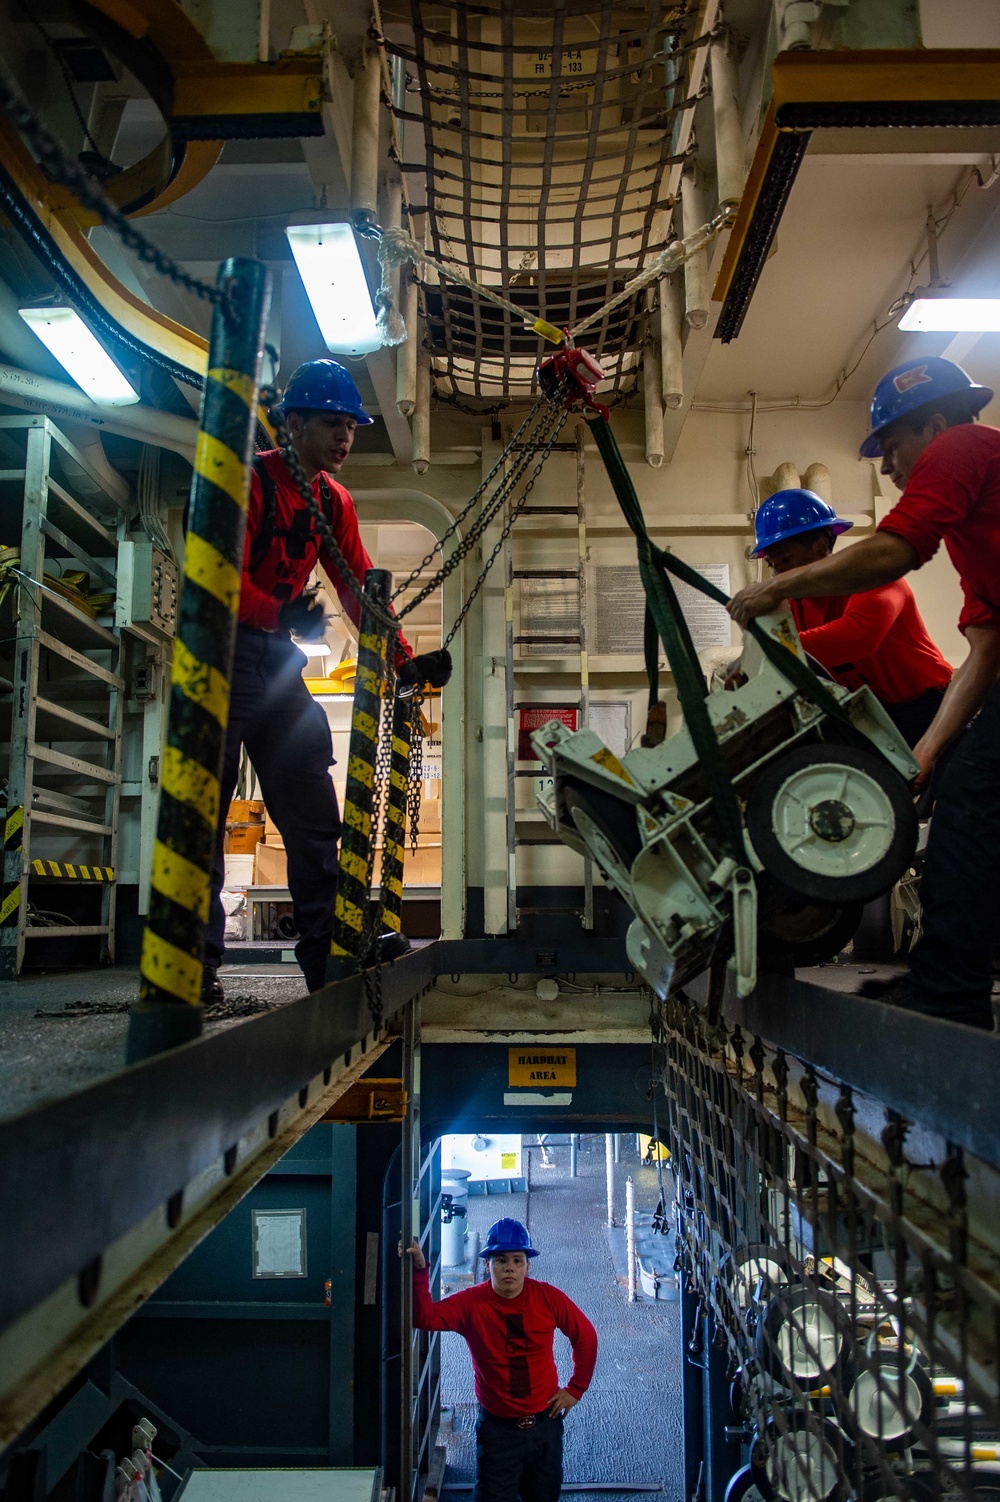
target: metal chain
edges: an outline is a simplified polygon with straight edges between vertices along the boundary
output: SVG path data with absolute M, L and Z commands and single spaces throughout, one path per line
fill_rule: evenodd
M 406 797 L 407 820 L 411 852 L 415 855 L 417 851 L 422 792 L 423 768 L 423 728 L 421 714 L 425 696 L 419 689 L 411 697 L 411 712 L 409 730 L 410 751 Z
M 117 234 L 125 245 L 143 262 L 193 294 L 215 305 L 231 306 L 228 291 L 194 277 L 138 231 L 119 208 L 105 194 L 97 180 L 73 159 L 30 108 L 20 91 L 8 78 L 0 74 L 0 107 L 31 145 L 40 164 L 52 180 L 74 193 L 82 205 L 97 214 L 103 224 Z
M 550 408 L 542 413 L 542 419 L 519 445 L 515 439 L 506 445 L 493 472 L 502 464 L 507 463 L 511 452 L 516 450 L 517 456 L 513 465 L 503 477 L 496 490 L 459 545 L 443 564 L 435 576 L 425 584 L 399 613 L 404 616 L 428 598 L 443 583 L 480 541 L 490 525 L 506 506 L 528 468 L 533 454 L 543 447 L 546 456 L 550 451 L 554 440 L 550 430 L 555 423 L 560 429 L 565 419 L 556 408 Z M 525 431 L 523 424 L 519 435 Z
M 406 579 L 396 587 L 392 596 L 393 602 L 413 584 L 433 562 L 435 557 L 452 537 L 456 536 L 461 525 L 490 486 L 505 462 L 506 449 L 500 456 L 468 502 L 422 560 Z M 527 428 L 547 406 L 547 398 L 539 396 L 518 430 L 508 448 L 519 441 Z
M 568 409 L 561 407 L 557 410 L 557 419 L 541 453 L 540 457 L 519 499 L 512 507 L 498 539 L 459 613 L 442 646 L 445 650 L 454 638 L 497 559 L 517 519 L 524 507 L 538 477 L 556 442 L 569 415 Z
M 381 719 L 375 759 L 371 824 L 371 847 L 373 852 L 381 833 L 383 866 L 380 873 L 378 902 L 373 907 L 369 901 L 369 917 L 363 933 L 361 951 L 365 961 L 365 981 L 366 998 L 376 1036 L 381 1030 L 383 1011 L 382 983 L 378 947 L 384 923 L 385 891 L 385 852 L 384 827 L 391 773 L 393 729 L 393 714 L 397 688 L 394 665 L 394 653 L 387 650 L 380 708 Z

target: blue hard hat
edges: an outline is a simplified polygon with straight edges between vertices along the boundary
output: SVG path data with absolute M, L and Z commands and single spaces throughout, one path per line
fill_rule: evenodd
M 539 1255 L 538 1249 L 533 1248 L 528 1230 L 520 1221 L 512 1218 L 502 1218 L 492 1225 L 489 1230 L 486 1243 L 479 1254 L 485 1258 L 496 1253 L 513 1252 L 522 1252 L 530 1259 Z
M 881 435 L 886 428 L 900 417 L 932 404 L 942 398 L 968 392 L 970 413 L 978 413 L 993 397 L 993 389 L 975 383 L 960 365 L 943 357 L 931 356 L 906 361 L 893 369 L 878 383 L 871 403 L 870 432 L 860 449 L 860 457 L 877 458 L 881 452 Z
M 759 557 L 771 546 L 801 534 L 822 528 L 830 528 L 835 535 L 840 535 L 854 526 L 853 522 L 839 518 L 832 507 L 812 490 L 791 488 L 775 492 L 762 503 L 755 515 L 755 546 L 750 556 Z
M 364 410 L 360 393 L 347 369 L 332 359 L 322 358 L 300 364 L 291 375 L 282 398 L 282 407 L 287 410 L 322 411 L 338 412 L 354 417 L 359 425 L 371 425 L 374 419 Z

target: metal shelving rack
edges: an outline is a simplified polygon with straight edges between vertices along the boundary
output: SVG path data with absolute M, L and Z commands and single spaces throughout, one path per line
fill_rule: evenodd
M 20 569 L 13 595 L 13 649 L 2 920 L 0 924 L 0 978 L 13 979 L 21 969 L 27 943 L 40 939 L 99 937 L 102 961 L 114 961 L 124 688 L 121 632 L 90 617 L 44 583 L 45 564 L 86 570 L 94 588 L 117 590 L 118 543 L 125 529 L 127 492 L 99 469 L 46 417 L 0 417 L 0 451 L 22 463 L 0 469 L 0 522 L 12 530 L 20 509 Z M 32 924 L 35 911 L 61 905 L 59 894 L 74 891 L 69 923 Z M 83 910 L 77 895 L 84 886 L 100 888 L 85 904 L 96 909 L 93 922 L 75 921 Z M 86 495 L 85 503 L 72 493 L 73 476 Z
M 575 518 L 577 554 L 574 566 L 554 568 L 519 568 L 514 566 L 512 537 L 508 537 L 505 548 L 505 643 L 507 739 L 508 930 L 516 933 L 521 914 L 567 912 L 579 917 L 585 931 L 593 928 L 593 881 L 592 862 L 584 860 L 584 900 L 582 908 L 531 908 L 518 905 L 517 852 L 523 846 L 562 845 L 557 836 L 519 833 L 518 824 L 525 824 L 524 811 L 517 810 L 517 779 L 538 776 L 537 771 L 517 767 L 520 704 L 517 693 L 517 675 L 537 660 L 516 650 L 526 645 L 551 645 L 558 657 L 578 658 L 578 662 L 559 671 L 577 680 L 572 686 L 573 706 L 556 705 L 552 708 L 577 707 L 579 727 L 587 725 L 590 701 L 587 589 L 588 548 L 585 493 L 585 429 L 579 424 L 575 442 L 554 444 L 553 450 L 575 454 L 575 503 L 562 506 L 527 506 L 520 516 Z M 578 627 L 574 632 L 528 636 L 515 631 L 516 585 L 523 580 L 576 581 L 579 607 Z

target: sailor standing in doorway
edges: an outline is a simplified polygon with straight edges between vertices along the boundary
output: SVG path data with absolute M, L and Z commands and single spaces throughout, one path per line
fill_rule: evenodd
M 408 1249 L 413 1261 L 413 1324 L 422 1330 L 459 1332 L 467 1341 L 472 1359 L 479 1412 L 477 1427 L 477 1478 L 475 1502 L 557 1502 L 562 1484 L 562 1419 L 587 1391 L 597 1359 L 597 1334 L 591 1322 L 567 1296 L 553 1285 L 528 1277 L 529 1261 L 538 1255 L 523 1224 L 506 1217 L 493 1224 L 481 1254 L 488 1262 L 489 1280 L 436 1302 L 431 1299 L 427 1265 L 417 1240 Z M 552 1339 L 557 1328 L 572 1342 L 574 1373 L 565 1388 L 559 1387 Z

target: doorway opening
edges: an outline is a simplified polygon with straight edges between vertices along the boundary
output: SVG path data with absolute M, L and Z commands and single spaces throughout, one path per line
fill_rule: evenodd
M 649 1140 L 633 1133 L 505 1136 L 489 1131 L 441 1138 L 442 1212 L 441 1298 L 488 1276 L 480 1252 L 491 1224 L 504 1216 L 523 1221 L 540 1256 L 531 1263 L 531 1276 L 557 1285 L 595 1325 L 599 1340 L 597 1367 L 589 1391 L 565 1420 L 563 1492 L 632 1501 L 645 1496 L 680 1502 L 683 1496 L 682 1351 L 671 1214 L 673 1185 L 668 1162 L 655 1163 Z M 441 1426 L 439 1440 L 446 1457 L 442 1493 L 455 1502 L 471 1502 L 475 1480 L 477 1410 L 470 1357 L 461 1336 L 444 1334 L 440 1346 Z M 634 1302 L 629 1300 L 626 1204 L 628 1180 L 634 1193 L 637 1249 Z M 561 1385 L 573 1372 L 570 1342 L 557 1331 L 554 1348 Z M 656 1217 L 661 1201 L 666 1221 Z M 610 1204 L 615 1225 L 608 1226 Z

